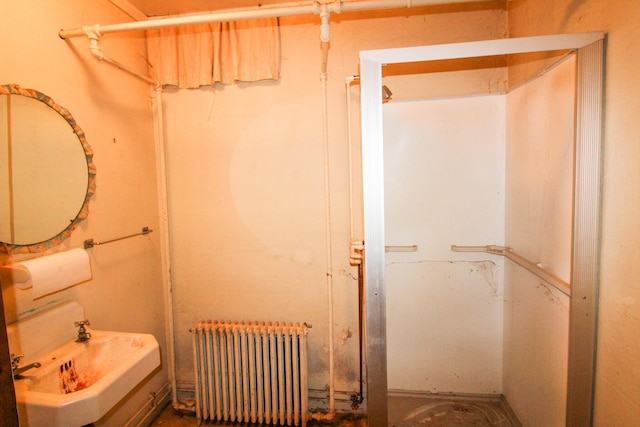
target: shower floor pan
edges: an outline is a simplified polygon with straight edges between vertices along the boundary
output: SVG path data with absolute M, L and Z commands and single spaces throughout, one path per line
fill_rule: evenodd
M 469 426 L 492 427 L 521 427 L 521 425 L 506 402 L 499 396 L 494 397 L 449 395 L 441 396 L 435 395 L 418 395 L 390 394 L 388 398 L 389 426 L 394 427 L 410 427 L 414 426 L 427 427 L 465 427 Z

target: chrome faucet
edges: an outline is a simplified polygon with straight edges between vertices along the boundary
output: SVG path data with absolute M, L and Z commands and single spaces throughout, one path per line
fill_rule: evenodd
M 86 319 L 82 321 L 78 321 L 74 322 L 75 327 L 79 327 L 78 332 L 78 337 L 76 341 L 79 342 L 84 342 L 88 341 L 91 337 L 91 334 L 86 331 L 85 326 L 86 325 L 90 325 L 89 321 L 90 320 Z
M 14 379 L 20 378 L 22 373 L 28 370 L 34 368 L 38 368 L 42 366 L 39 362 L 35 362 L 22 367 L 18 367 L 20 361 L 25 355 L 17 355 L 11 354 L 11 362 L 12 372 Z

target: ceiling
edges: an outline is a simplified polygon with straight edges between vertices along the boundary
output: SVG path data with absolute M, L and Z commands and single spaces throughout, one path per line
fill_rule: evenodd
M 128 2 L 149 17 L 190 13 L 210 12 L 227 9 L 232 9 L 272 5 L 285 4 L 289 5 L 294 3 L 290 0 L 194 0 L 128 0 Z M 303 3 L 311 3 L 311 0 Z

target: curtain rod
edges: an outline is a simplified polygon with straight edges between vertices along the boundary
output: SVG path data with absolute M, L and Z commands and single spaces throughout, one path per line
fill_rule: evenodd
M 233 9 L 206 14 L 182 16 L 178 16 L 115 24 L 99 25 L 101 24 L 87 25 L 80 28 L 60 30 L 58 34 L 63 39 L 85 36 L 89 31 L 102 35 L 108 33 L 154 29 L 187 25 L 265 18 L 315 14 L 319 14 L 321 3 L 317 2 L 308 2 L 308 4 L 293 3 L 288 6 Z M 339 13 L 343 11 L 359 11 L 379 9 L 400 8 L 447 4 L 487 2 L 492 0 L 366 0 L 362 1 L 338 1 L 326 3 L 330 12 Z

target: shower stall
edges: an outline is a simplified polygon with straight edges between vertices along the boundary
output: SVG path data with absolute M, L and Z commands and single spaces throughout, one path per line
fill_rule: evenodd
M 400 397 L 502 398 L 525 425 L 589 425 L 591 418 L 599 250 L 601 121 L 604 34 L 588 33 L 361 52 L 361 68 L 365 265 L 368 372 L 367 386 L 369 419 L 372 425 L 385 425 L 390 418 L 389 399 Z M 458 85 L 444 94 L 441 77 L 448 71 L 459 72 Z M 466 87 L 474 79 L 489 81 L 483 94 Z M 380 87 L 386 83 L 394 92 L 393 102 L 383 102 Z M 416 423 L 429 415 L 425 405 L 411 411 Z M 432 73 L 422 86 L 410 75 Z

